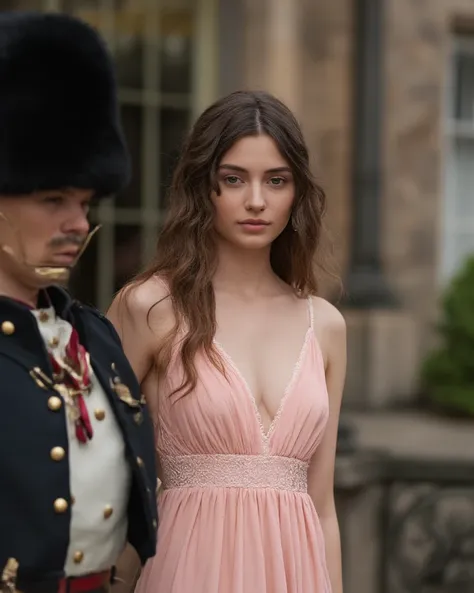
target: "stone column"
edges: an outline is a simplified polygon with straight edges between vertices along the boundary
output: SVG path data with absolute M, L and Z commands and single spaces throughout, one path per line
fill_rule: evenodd
M 192 115 L 193 121 L 215 100 L 218 94 L 219 56 L 219 0 L 195 0 L 195 29 L 194 36 L 196 41 L 193 59 L 193 85 L 194 91 L 193 96 Z
M 352 240 L 349 272 L 345 286 L 347 294 L 345 315 L 348 327 L 348 368 L 345 398 L 346 405 L 367 408 L 382 408 L 411 399 L 416 389 L 415 383 L 418 370 L 417 333 L 414 320 L 399 306 L 387 283 L 382 263 L 381 242 L 382 228 L 381 213 L 384 163 L 383 136 L 383 122 L 385 114 L 384 89 L 387 83 L 385 64 L 385 0 L 354 0 L 354 42 L 355 52 L 354 75 L 354 102 L 353 183 Z
M 298 116 L 300 105 L 301 82 L 300 77 L 301 59 L 300 50 L 301 44 L 299 19 L 300 15 L 300 4 L 294 0 L 267 0 L 267 16 L 265 24 L 267 39 L 267 50 L 265 74 L 265 86 L 268 91 L 274 94 L 281 100 Z
M 384 10 L 385 0 L 354 0 L 354 99 L 353 124 L 354 128 L 353 155 L 353 188 L 352 237 L 349 272 L 346 283 L 349 306 L 366 308 L 371 307 L 389 307 L 394 305 L 394 297 L 387 285 L 381 261 L 381 247 L 380 243 L 381 227 L 381 204 L 383 160 L 382 139 L 383 135 L 384 91 L 385 84 L 384 73 L 384 33 L 385 27 Z
M 283 101 L 298 116 L 301 89 L 300 72 L 301 62 L 300 49 L 301 45 L 299 21 L 301 10 L 300 3 L 293 0 L 243 0 L 245 29 L 243 48 L 244 57 L 243 64 L 243 86 L 248 89 L 269 91 Z

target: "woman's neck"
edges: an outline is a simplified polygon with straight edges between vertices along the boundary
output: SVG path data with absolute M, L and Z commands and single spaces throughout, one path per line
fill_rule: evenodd
M 214 288 L 219 291 L 252 298 L 273 292 L 280 283 L 271 266 L 270 259 L 270 248 L 263 250 L 252 250 L 236 249 L 230 244 L 220 244 L 218 248 L 218 266 L 213 279 Z

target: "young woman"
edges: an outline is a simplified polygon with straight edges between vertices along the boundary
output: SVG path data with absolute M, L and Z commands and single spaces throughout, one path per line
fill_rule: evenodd
M 126 352 L 138 377 L 156 425 L 156 448 L 163 489 L 159 497 L 160 522 L 156 557 L 146 565 L 137 587 L 138 593 L 342 593 L 340 542 L 333 493 L 333 481 L 337 430 L 346 363 L 345 323 L 340 313 L 318 295 L 317 269 L 325 195 L 311 176 L 307 149 L 299 127 L 291 112 L 275 98 L 263 92 L 236 92 L 212 105 L 199 117 L 183 149 L 170 191 L 168 216 L 159 239 L 155 261 L 117 296 L 108 314 L 121 335 Z

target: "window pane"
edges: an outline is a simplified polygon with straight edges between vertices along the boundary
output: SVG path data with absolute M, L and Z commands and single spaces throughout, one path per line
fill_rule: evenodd
M 193 22 L 191 12 L 182 10 L 178 11 L 164 10 L 161 19 L 160 60 L 160 88 L 163 92 L 174 93 L 191 93 L 192 79 L 192 26 Z
M 455 90 L 454 113 L 455 120 L 470 121 L 474 123 L 474 55 L 463 54 L 461 53 L 455 57 Z
M 141 264 L 141 227 L 133 225 L 118 225 L 115 231 L 115 247 L 114 270 L 114 291 L 117 291 L 140 270 Z
M 93 27 L 98 30 L 107 42 L 111 40 L 114 34 L 115 22 L 115 11 L 105 10 L 102 4 L 101 0 L 52 0 L 57 3 L 63 13 L 67 13 L 88 23 Z
M 453 143 L 453 154 L 452 158 L 453 168 L 453 194 L 451 198 L 454 202 L 454 214 L 456 219 L 474 218 L 474 196 L 473 192 L 474 184 L 474 139 L 456 138 Z
M 148 16 L 144 12 L 127 10 L 116 12 L 115 28 L 114 51 L 116 61 L 117 75 L 119 86 L 137 89 L 143 88 L 143 60 L 144 46 L 143 41 L 145 20 Z
M 466 257 L 474 252 L 474 202 L 472 190 L 474 186 L 474 168 L 472 164 L 474 157 L 474 139 L 462 138 L 453 138 L 450 144 L 451 148 L 447 156 L 445 218 L 445 236 L 443 248 L 443 268 L 442 272 L 444 280 L 448 281 L 463 263 Z
M 0 12 L 7 11 L 41 11 L 44 7 L 44 1 L 40 0 L 0 0 Z
M 173 171 L 180 153 L 181 147 L 187 133 L 189 124 L 189 115 L 187 111 L 165 108 L 161 110 L 160 117 L 160 173 L 162 205 L 167 189 L 170 184 Z
M 88 22 L 93 26 L 100 27 L 99 18 L 99 11 L 98 11 L 100 0 L 62 0 L 61 4 L 63 12 L 76 16 Z
M 146 13 L 138 8 L 133 10 L 121 9 L 110 11 L 104 9 L 100 0 L 62 0 L 63 11 L 81 18 L 95 27 L 108 39 L 112 41 L 112 49 L 115 55 L 117 76 L 120 85 L 125 87 L 138 89 L 142 88 L 142 72 L 143 40 L 144 24 L 147 17 Z
M 446 263 L 447 270 L 449 276 L 455 274 L 464 263 L 467 257 L 474 254 L 474 233 L 470 231 L 469 232 L 457 233 L 451 239 L 452 249 L 448 249 L 448 260 Z
M 121 109 L 121 116 L 125 134 L 132 160 L 132 177 L 131 182 L 124 192 L 117 196 L 116 202 L 119 207 L 136 208 L 140 208 L 142 183 L 141 184 L 142 168 L 142 124 L 143 112 L 141 107 L 124 105 Z

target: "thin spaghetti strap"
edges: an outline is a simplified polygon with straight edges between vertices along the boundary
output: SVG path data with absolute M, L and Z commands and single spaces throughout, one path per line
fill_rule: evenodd
M 309 296 L 307 300 L 308 304 L 308 311 L 309 315 L 310 327 L 313 331 L 314 328 L 314 315 L 313 304 L 313 300 L 311 296 Z

